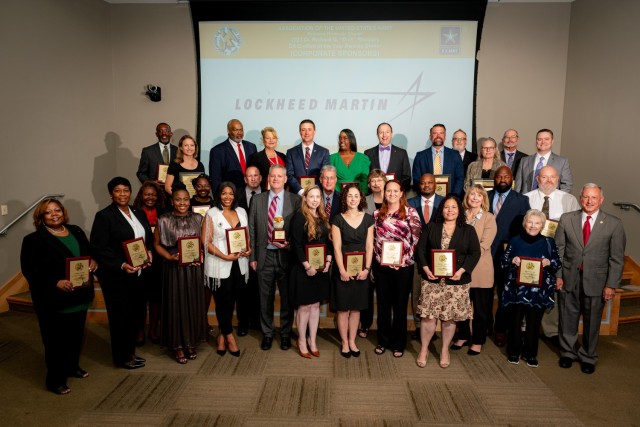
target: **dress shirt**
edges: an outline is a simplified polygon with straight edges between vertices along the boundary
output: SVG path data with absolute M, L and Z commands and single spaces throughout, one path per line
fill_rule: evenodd
M 423 213 L 424 211 L 425 205 L 427 200 L 429 200 L 430 211 L 430 215 L 434 214 L 433 213 L 435 200 L 435 193 L 430 197 L 428 198 L 424 196 L 421 197 L 421 208 Z M 425 223 L 429 222 L 431 218 L 425 218 Z
M 379 160 L 381 171 L 382 169 L 385 173 L 387 172 L 390 160 L 390 156 L 391 152 L 392 144 L 386 145 L 388 146 L 384 146 L 380 143 L 378 147 L 379 155 Z
M 539 162 L 541 157 L 545 159 L 544 160 L 542 167 L 547 166 L 551 152 L 551 151 L 543 155 L 538 154 L 540 153 L 536 153 L 535 158 L 535 160 L 533 166 L 533 172 L 535 176 L 535 171 Z M 556 172 L 560 173 L 560 170 Z
M 246 153 L 242 144 L 242 141 L 238 143 L 230 139 L 228 139 L 228 140 L 232 147 L 239 161 L 240 157 L 239 152 L 239 150 L 241 150 L 245 160 L 245 163 L 248 164 L 248 160 L 246 154 Z
M 162 142 L 158 141 L 158 144 L 160 152 L 161 157 L 163 157 L 163 151 L 165 147 L 167 148 L 169 157 L 169 161 L 171 161 L 171 145 L 169 141 L 167 144 L 163 144 Z
M 256 189 L 252 189 L 247 186 L 245 188 L 246 199 L 247 201 L 247 206 L 249 206 L 251 201 L 251 199 L 253 196 L 261 193 L 261 189 L 259 185 Z M 251 194 L 253 192 L 256 194 Z
M 276 193 L 270 189 L 268 199 L 267 208 L 269 208 L 274 197 L 277 195 L 278 199 L 276 204 L 276 208 L 275 217 L 283 217 L 283 208 L 285 192 L 283 188 L 280 193 Z M 266 249 L 280 249 L 272 244 L 268 244 Z
M 307 146 L 309 149 L 310 156 L 312 156 L 315 142 L 313 141 L 310 145 L 306 146 L 305 145 L 303 142 L 301 145 L 302 150 L 303 166 L 304 164 L 304 160 Z
M 495 212 L 498 200 L 501 193 L 500 193 L 497 191 L 495 191 L 493 200 L 491 201 L 492 205 L 492 212 Z M 502 201 L 503 205 L 507 197 L 511 190 L 510 189 L 503 193 Z
M 439 147 L 439 150 L 442 167 L 442 168 L 444 172 L 445 154 L 444 145 Z M 435 168 L 436 148 L 435 146 L 432 146 L 432 151 L 431 149 L 432 155 L 432 164 Z
M 135 238 L 142 238 L 144 242 L 146 233 L 144 228 L 133 212 L 129 208 L 130 217 L 126 214 L 120 209 L 118 209 L 127 222 L 129 223 L 133 230 Z M 147 242 L 145 240 L 145 245 L 147 248 L 147 250 L 150 250 L 149 245 L 153 243 Z M 138 276 L 140 276 L 142 272 L 140 269 L 137 273 Z
M 588 216 L 591 216 L 590 223 L 591 228 L 591 232 L 593 232 L 594 227 L 596 223 L 596 219 L 598 215 L 599 211 L 599 210 L 589 215 L 583 211 L 581 215 L 581 224 L 583 228 Z
M 571 194 L 557 189 L 548 195 L 549 199 L 549 219 L 558 220 L 563 213 L 579 210 L 580 207 L 576 198 Z M 542 210 L 545 194 L 538 189 L 537 189 L 524 194 L 529 198 L 529 202 L 532 209 Z
M 515 162 L 515 157 L 517 152 L 517 148 L 511 151 L 505 148 L 504 150 L 505 158 L 505 164 L 506 162 L 508 166 L 509 164 L 509 158 L 511 155 L 512 166 L 511 164 L 510 169 L 513 165 L 513 162 Z

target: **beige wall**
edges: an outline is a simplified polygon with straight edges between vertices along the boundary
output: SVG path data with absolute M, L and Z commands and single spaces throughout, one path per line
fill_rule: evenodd
M 563 130 L 563 155 L 570 157 L 575 186 L 580 187 L 587 182 L 599 183 L 605 189 L 605 202 L 603 209 L 623 219 L 627 237 L 627 254 L 640 262 L 640 213 L 634 210 L 625 212 L 611 205 L 612 201 L 624 201 L 640 204 L 638 161 L 640 150 L 637 140 L 637 121 L 640 117 L 640 81 L 638 75 L 640 68 L 640 27 L 637 22 L 640 15 L 640 2 L 633 0 L 619 0 L 603 2 L 598 0 L 578 0 L 572 3 L 570 36 Z M 581 190 L 576 187 L 575 195 Z
M 153 133 L 156 122 L 168 121 L 178 136 L 196 131 L 196 60 L 189 10 L 186 5 L 111 5 L 99 0 L 27 0 L 0 3 L 0 54 L 4 60 L 0 72 L 0 126 L 3 131 L 4 162 L 0 172 L 0 204 L 9 204 L 10 215 L 0 217 L 0 228 L 41 194 L 60 191 L 67 194 L 63 201 L 70 210 L 72 221 L 89 230 L 96 211 L 108 204 L 106 181 L 116 174 L 127 176 L 138 189 L 135 173 L 141 148 L 155 141 Z M 506 128 L 515 127 L 521 132 L 523 150 L 533 152 L 535 131 L 546 126 L 557 132 L 556 151 L 570 158 L 577 183 L 595 179 L 607 188 L 607 201 L 626 199 L 639 203 L 638 193 L 630 193 L 624 179 L 638 174 L 594 173 L 601 158 L 639 149 L 622 145 L 631 138 L 628 125 L 638 113 L 638 86 L 625 83 L 638 81 L 633 72 L 638 69 L 638 30 L 631 18 L 639 15 L 638 3 L 632 0 L 604 3 L 596 0 L 578 0 L 574 3 L 494 4 L 488 5 L 481 49 L 479 54 L 477 134 L 499 137 Z M 0 285 L 19 270 L 18 253 L 22 237 L 33 229 L 25 218 L 0 241 Z M 630 240 L 628 253 L 640 260 L 640 250 L 631 225 L 635 221 L 637 234 L 638 212 L 626 213 L 607 208 L 624 219 Z M 162 86 L 163 102 L 153 104 L 143 94 L 145 84 L 153 83 Z M 634 170 L 629 157 L 616 160 L 616 170 Z M 599 152 L 597 139 L 607 139 L 608 153 Z

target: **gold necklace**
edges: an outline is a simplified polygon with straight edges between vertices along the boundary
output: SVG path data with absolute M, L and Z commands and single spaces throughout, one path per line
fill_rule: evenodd
M 61 231 L 57 231 L 45 225 L 45 227 L 50 233 L 55 234 L 61 234 L 67 231 L 64 225 L 62 225 L 62 229 Z

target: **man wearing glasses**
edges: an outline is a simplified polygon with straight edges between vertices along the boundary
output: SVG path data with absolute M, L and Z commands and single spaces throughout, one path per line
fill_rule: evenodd
M 504 132 L 502 140 L 503 149 L 500 153 L 501 160 L 507 164 L 511 169 L 514 176 L 516 175 L 521 159 L 527 156 L 527 154 L 517 150 L 519 142 L 519 133 L 514 129 L 509 129 Z
M 467 169 L 469 165 L 473 162 L 477 160 L 478 156 L 476 153 L 471 152 L 466 149 L 467 141 L 467 134 L 462 129 L 458 129 L 453 135 L 452 141 L 452 145 L 453 149 L 459 151 L 463 164 L 464 177 L 466 178 Z

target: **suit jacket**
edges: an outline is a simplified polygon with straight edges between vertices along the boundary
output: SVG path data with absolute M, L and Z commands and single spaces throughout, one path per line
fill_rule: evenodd
M 466 172 L 465 178 L 464 189 L 465 193 L 472 184 L 472 179 L 481 179 L 482 175 L 483 167 L 483 160 L 481 159 L 470 164 Z M 487 179 L 494 179 L 495 172 L 498 168 L 502 166 L 506 166 L 507 165 L 503 162 L 494 158 L 492 162 L 491 171 Z
M 332 222 L 332 221 L 335 216 L 336 215 L 340 213 L 341 209 L 341 193 L 337 191 L 334 190 L 331 200 L 331 209 L 329 217 L 329 221 Z M 323 205 L 324 207 L 325 200 L 324 193 L 322 194 L 323 200 Z
M 523 194 L 532 190 L 533 177 L 535 170 L 535 154 L 524 157 L 521 161 L 515 178 L 515 190 Z M 549 159 L 545 166 L 552 166 L 558 172 L 558 189 L 566 192 L 571 193 L 572 189 L 572 176 L 568 159 L 550 152 Z
M 426 224 L 423 211 L 421 200 L 422 196 L 420 195 L 415 197 L 414 197 L 407 200 L 408 204 L 412 207 L 417 210 L 419 217 L 423 227 L 424 228 Z M 433 221 L 435 217 L 435 214 L 441 201 L 442 201 L 443 197 L 436 194 L 434 200 L 434 205 L 431 209 L 431 213 L 429 221 Z
M 522 158 L 529 156 L 527 154 L 518 150 L 516 150 L 514 157 L 512 168 L 512 174 L 515 176 L 517 173 Z M 506 154 L 504 150 L 501 150 L 500 153 L 501 160 L 506 164 L 507 164 Z
M 586 246 L 584 246 L 581 220 L 582 210 L 566 213 L 562 215 L 556 232 L 555 239 L 562 261 L 562 271 L 561 276 L 564 281 L 563 289 L 569 292 L 579 286 L 580 274 L 580 265 L 583 264 L 583 286 L 586 296 L 596 297 L 602 294 L 604 287 L 617 288 L 621 286 L 626 238 L 622 221 L 618 218 L 603 211 L 599 211 Z
M 96 213 L 90 237 L 92 254 L 100 266 L 96 273 L 102 285 L 116 284 L 116 280 L 123 283 L 134 281 L 138 278 L 138 274 L 130 274 L 121 269 L 122 264 L 128 261 L 122 243 L 135 238 L 134 231 L 114 203 Z M 150 252 L 153 247 L 154 237 L 144 212 L 140 209 L 129 206 L 130 211 L 134 214 L 145 230 L 145 246 Z M 160 260 L 152 260 L 153 263 Z
M 54 313 L 66 308 L 75 306 L 92 301 L 94 294 L 93 282 L 89 287 L 76 288 L 73 292 L 62 292 L 56 288 L 57 282 L 66 278 L 66 258 L 74 256 L 62 242 L 46 230 L 44 226 L 40 226 L 36 231 L 26 236 L 23 240 L 20 259 L 22 273 L 28 281 L 35 309 L 40 313 L 46 312 Z M 89 242 L 84 232 L 78 226 L 67 224 L 66 227 L 78 242 L 81 256 L 90 256 Z
M 159 144 L 157 142 L 154 144 L 143 148 L 138 169 L 136 174 L 140 182 L 143 183 L 146 181 L 152 181 L 157 179 L 157 168 L 158 164 L 164 164 Z M 174 160 L 177 154 L 177 147 L 169 143 L 170 153 L 169 165 Z
M 238 191 L 238 193 L 237 197 L 238 201 L 238 205 L 244 209 L 247 213 L 248 215 L 250 202 L 247 201 L 246 187 Z M 261 191 L 261 193 L 258 193 L 252 197 L 252 199 L 258 194 L 260 194 L 265 191 Z
M 445 282 L 449 285 L 460 285 L 470 283 L 472 273 L 481 256 L 481 251 L 479 241 L 475 229 L 469 225 L 465 224 L 461 227 L 456 227 L 449 245 L 449 250 L 456 250 L 456 264 L 454 272 L 461 268 L 466 269 L 459 281 L 453 281 L 446 277 Z M 429 222 L 425 228 L 421 236 L 417 246 L 417 260 L 420 273 L 425 280 L 428 280 L 423 268 L 426 264 L 433 272 L 431 254 L 431 249 L 442 249 L 441 242 L 442 237 L 443 223 L 437 223 Z
M 212 148 L 210 152 L 209 167 L 209 174 L 211 182 L 211 188 L 214 195 L 217 191 L 221 182 L 228 181 L 233 182 L 237 189 L 244 188 L 245 184 L 244 179 L 244 174 L 241 167 L 239 158 L 231 144 L 236 142 L 232 142 L 228 139 Z M 257 151 L 256 145 L 248 141 L 242 140 L 245 158 L 245 164 L 248 166 L 252 157 Z
M 494 267 L 491 253 L 492 245 L 495 239 L 497 232 L 497 226 L 495 218 L 491 212 L 483 212 L 483 215 L 477 220 L 473 226 L 478 236 L 481 249 L 481 256 L 479 261 L 472 273 L 471 288 L 489 288 L 493 287 L 494 281 Z
M 497 225 L 497 234 L 492 244 L 491 251 L 494 261 L 499 264 L 499 260 L 504 250 L 502 243 L 506 243 L 513 237 L 519 234 L 522 229 L 522 222 L 526 213 L 530 208 L 529 200 L 526 196 L 511 190 L 503 202 L 501 209 L 495 217 Z M 493 200 L 496 193 L 495 189 L 488 192 L 490 213 L 493 213 Z
M 264 192 L 254 196 L 249 209 L 249 223 L 250 243 L 252 251 L 250 257 L 250 261 L 258 261 L 258 270 L 265 264 L 268 240 L 267 226 L 268 216 L 265 214 L 268 212 L 269 192 Z M 284 196 L 283 201 L 283 217 L 287 234 L 292 215 L 300 208 L 301 199 L 299 195 L 283 191 Z M 288 260 L 288 249 L 281 249 L 280 251 L 283 255 L 283 261 Z
M 248 166 L 254 166 L 258 168 L 260 172 L 262 178 L 261 183 L 261 187 L 264 192 L 267 188 L 268 179 L 268 175 L 271 164 L 264 150 L 262 150 L 254 154 L 248 164 Z M 277 155 L 282 161 L 282 163 L 286 165 L 286 155 L 280 152 L 275 151 Z
M 411 185 L 411 169 L 407 152 L 403 149 L 392 144 L 391 145 L 391 151 L 389 163 L 386 173 L 395 173 L 396 177 L 401 183 L 405 192 L 409 190 Z M 370 169 L 381 169 L 379 157 L 379 145 L 373 147 L 368 149 L 363 153 L 371 160 Z
M 475 153 L 465 150 L 465 154 L 463 160 L 462 158 L 463 166 L 463 170 L 466 178 L 467 169 L 470 164 L 478 159 L 478 155 Z
M 462 160 L 458 152 L 447 147 L 443 147 L 444 151 L 443 175 L 450 175 L 450 183 L 449 192 L 458 195 L 463 195 L 464 176 L 464 172 L 462 164 Z M 433 163 L 432 152 L 433 146 L 417 153 L 413 165 L 413 185 L 416 192 L 419 192 L 419 185 L 420 177 L 426 173 L 433 173 Z
M 322 167 L 329 164 L 329 150 L 321 146 L 314 142 L 308 169 L 304 168 L 304 159 L 302 143 L 299 144 L 287 150 L 286 157 L 287 182 L 290 188 L 290 191 L 296 194 L 302 189 L 297 178 L 303 176 L 314 176 L 318 178 Z

